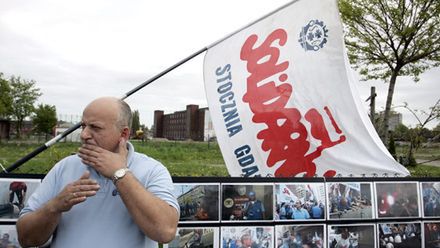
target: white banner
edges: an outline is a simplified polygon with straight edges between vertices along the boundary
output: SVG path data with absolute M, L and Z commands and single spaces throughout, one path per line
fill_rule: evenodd
M 338 12 L 336 0 L 298 0 L 276 11 L 209 48 L 205 56 L 204 77 L 210 112 L 219 144 L 230 175 L 247 177 L 260 176 L 290 177 L 295 176 L 358 176 L 409 175 L 408 171 L 394 160 L 383 145 L 369 120 L 365 110 L 362 106 L 350 72 L 344 49 L 342 28 Z

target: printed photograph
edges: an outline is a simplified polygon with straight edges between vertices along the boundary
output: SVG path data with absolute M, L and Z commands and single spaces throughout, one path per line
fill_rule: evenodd
M 300 221 L 309 220 L 325 220 L 326 205 L 325 196 L 325 183 L 280 183 L 275 185 L 275 195 L 276 201 L 275 216 L 275 220 L 302 220 Z
M 197 228 L 178 228 L 176 235 L 173 241 L 167 244 L 162 245 L 165 248 L 219 248 L 219 227 L 199 227 Z
M 375 182 L 376 192 L 376 200 L 377 218 L 403 218 L 420 217 L 419 204 L 418 186 L 418 182 Z
M 427 248 L 439 248 L 440 246 L 440 222 L 438 221 L 436 222 L 424 222 L 424 238 L 423 240 L 424 246 L 422 247 Z
M 325 235 L 324 224 L 318 224 L 316 225 L 278 225 L 275 227 L 276 243 L 276 247 L 279 248 L 325 248 Z
M 273 239 L 274 235 L 273 234 L 274 230 L 274 226 L 266 226 L 262 227 L 254 226 L 248 226 L 244 227 L 236 226 L 227 227 L 223 226 L 221 229 L 221 247 L 224 248 L 274 248 Z
M 376 248 L 376 233 L 375 224 L 356 224 L 354 225 L 328 225 L 328 248 Z
M 188 184 L 174 183 L 174 193 L 178 200 L 180 208 L 180 222 L 219 222 L 219 201 L 220 197 L 219 192 L 220 184 Z
M 21 247 L 19 244 L 18 240 L 17 233 L 15 225 L 0 225 L 0 235 L 1 239 L 0 244 L 0 248 L 17 248 Z
M 359 183 L 353 182 L 337 182 L 333 183 L 327 183 L 327 193 L 328 213 L 329 219 L 373 219 L 372 188 L 372 183 L 368 182 Z
M 222 221 L 273 221 L 273 184 L 222 184 Z
M 392 247 L 405 248 L 418 248 L 422 247 L 421 240 L 421 223 L 384 223 L 378 224 L 379 234 L 379 248 L 388 248 Z
M 15 179 L 11 178 L 0 178 L 0 221 L 15 221 L 18 217 L 21 210 L 25 206 L 27 201 L 30 196 L 36 189 L 41 183 L 41 179 L 27 179 L 19 178 Z
M 440 217 L 440 182 L 422 182 L 421 185 L 422 198 L 422 202 L 423 216 L 428 218 L 433 217 Z

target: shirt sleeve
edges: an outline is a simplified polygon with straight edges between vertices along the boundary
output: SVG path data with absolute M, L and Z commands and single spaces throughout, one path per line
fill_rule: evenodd
M 180 213 L 180 208 L 176 198 L 173 193 L 174 189 L 174 185 L 173 184 L 172 179 L 167 169 L 160 163 L 156 161 L 157 164 L 154 167 L 152 172 L 146 181 L 144 186 L 147 190 L 166 202 L 173 207 Z
M 25 207 L 21 210 L 20 215 L 21 216 L 27 213 L 35 211 L 40 208 L 56 195 L 58 191 L 58 186 L 55 179 L 59 169 L 60 162 L 54 166 L 45 177 L 42 182 L 39 186 L 29 198 L 27 202 Z

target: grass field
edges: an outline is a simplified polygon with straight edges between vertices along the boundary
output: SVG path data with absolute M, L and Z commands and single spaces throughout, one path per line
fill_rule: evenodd
M 173 176 L 228 176 L 227 170 L 219 148 L 216 143 L 190 142 L 149 141 L 144 143 L 136 141 L 132 141 L 137 151 L 148 155 L 162 162 L 168 169 Z M 56 144 L 32 159 L 13 172 L 18 173 L 44 174 L 58 161 L 67 156 L 76 152 L 80 144 L 78 143 L 61 143 Z M 0 143 L 0 162 L 4 167 L 8 167 L 13 163 L 27 154 L 39 146 L 36 144 L 10 144 Z M 419 165 L 410 169 L 412 176 L 425 177 L 440 177 L 440 166 Z M 416 159 L 420 160 L 430 160 L 440 157 L 440 150 L 437 146 L 432 148 L 421 148 L 416 154 Z M 398 155 L 405 153 L 405 147 L 399 147 L 397 150 Z

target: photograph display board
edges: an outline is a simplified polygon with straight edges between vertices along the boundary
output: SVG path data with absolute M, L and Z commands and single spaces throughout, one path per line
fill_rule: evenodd
M 371 178 L 362 178 L 358 181 L 352 178 L 330 179 L 326 182 L 316 179 L 293 180 L 270 178 L 255 179 L 239 178 L 206 178 L 200 179 L 178 178 L 174 186 L 174 192 L 180 207 L 179 225 L 174 240 L 162 247 L 183 248 L 244 248 L 289 248 L 293 247 L 306 248 L 338 248 L 342 247 L 353 248 L 371 247 L 376 248 L 440 248 L 440 181 L 436 178 L 423 179 Z M 28 199 L 41 183 L 41 177 L 26 175 L 10 176 L 0 177 L 0 247 L 19 247 L 15 225 L 20 211 L 26 204 Z M 300 212 L 295 214 L 294 209 Z
M 373 207 L 372 186 L 372 182 L 331 182 L 333 183 L 326 183 L 327 189 L 328 219 L 332 220 L 335 219 L 373 219 Z
M 312 183 L 275 183 L 275 195 L 276 201 L 275 214 L 274 214 L 276 220 L 284 221 L 282 220 L 298 220 L 302 221 L 307 220 L 325 220 L 326 205 L 325 196 L 325 183 L 316 183 L 310 182 Z
M 341 248 L 343 247 L 348 248 L 359 248 L 363 247 L 374 248 L 376 247 L 376 231 L 375 224 L 352 224 L 348 225 L 328 225 L 328 248 Z
M 326 239 L 325 234 L 325 224 L 307 224 L 305 225 L 279 225 L 275 226 L 275 230 L 276 246 L 278 248 L 302 247 L 309 248 L 322 248 L 326 247 L 325 243 Z
M 179 183 L 174 183 L 174 194 L 177 198 L 179 204 L 180 210 L 180 215 L 179 222 L 219 222 L 219 214 L 220 184 L 208 183 L 201 184 Z
M 18 218 L 20 210 L 26 205 L 27 201 L 32 194 L 41 183 L 40 179 L 11 178 L 10 178 L 0 178 L 0 221 L 14 221 Z
M 0 225 L 0 236 L 1 238 L 0 243 L 0 247 L 3 248 L 16 248 L 21 247 L 18 242 L 17 233 L 15 225 Z
M 396 222 L 394 223 L 382 223 L 378 224 L 379 233 L 378 240 L 379 244 L 379 248 L 399 247 L 404 248 L 418 248 L 422 247 L 421 236 L 421 222 Z
M 419 197 L 418 182 L 399 182 L 375 182 L 376 196 L 376 200 L 377 218 L 409 218 L 420 217 L 419 204 Z
M 219 227 L 198 227 L 196 228 L 178 228 L 175 238 L 170 243 L 162 245 L 165 248 L 220 248 L 219 241 Z
M 256 184 L 222 184 L 222 221 L 273 221 L 273 184 Z
M 245 248 L 257 247 L 262 248 L 274 248 L 273 240 L 274 238 L 274 226 L 222 226 L 221 229 L 221 247 L 224 248 L 236 247 Z
M 433 218 L 440 217 L 440 182 L 421 182 L 421 189 L 422 205 L 423 217 L 428 218 Z
M 423 235 L 424 239 L 423 244 L 424 242 L 424 248 L 439 248 L 440 246 L 440 222 L 438 221 L 433 221 L 435 222 L 429 221 L 431 222 L 424 222 L 423 225 L 424 226 L 423 231 Z

